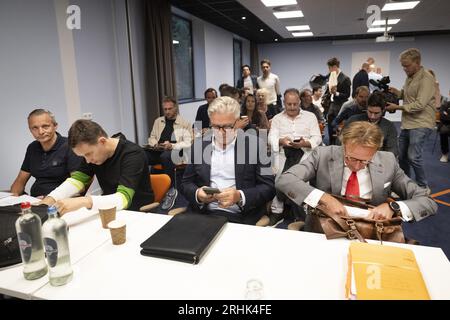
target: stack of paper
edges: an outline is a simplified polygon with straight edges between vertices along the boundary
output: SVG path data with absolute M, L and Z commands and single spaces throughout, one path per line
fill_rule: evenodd
M 411 250 L 407 249 L 383 245 L 352 242 L 349 249 L 348 262 L 349 267 L 347 276 L 346 293 L 347 298 L 351 299 L 366 300 L 389 300 L 393 299 L 400 300 L 429 300 L 430 298 L 421 273 L 416 261 L 414 254 Z

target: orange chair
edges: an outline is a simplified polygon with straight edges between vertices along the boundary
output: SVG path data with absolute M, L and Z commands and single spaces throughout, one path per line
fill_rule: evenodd
M 154 202 L 150 204 L 143 206 L 139 209 L 142 212 L 148 212 L 155 208 L 159 206 L 160 202 L 164 197 L 169 189 L 171 184 L 171 178 L 166 174 L 149 174 L 150 183 L 154 194 Z

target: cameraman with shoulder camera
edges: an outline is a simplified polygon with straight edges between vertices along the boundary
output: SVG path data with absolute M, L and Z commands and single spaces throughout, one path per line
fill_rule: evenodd
M 386 110 L 393 113 L 397 110 L 402 110 L 401 131 L 399 139 L 399 160 L 400 166 L 407 175 L 411 177 L 410 165 L 413 167 L 415 174 L 415 179 L 418 185 L 424 188 L 428 188 L 427 182 L 424 171 L 422 154 L 424 145 L 427 138 L 431 133 L 435 125 L 435 116 L 436 112 L 434 92 L 435 94 L 435 81 L 432 75 L 421 66 L 421 58 L 420 51 L 414 48 L 410 48 L 402 52 L 400 56 L 400 62 L 407 76 L 402 91 L 392 87 L 388 90 L 399 98 L 403 100 L 403 106 L 391 103 L 387 103 Z

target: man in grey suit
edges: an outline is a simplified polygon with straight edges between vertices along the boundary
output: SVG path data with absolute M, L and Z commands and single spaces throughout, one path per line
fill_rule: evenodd
M 389 219 L 395 214 L 400 215 L 406 221 L 418 221 L 437 212 L 437 205 L 434 200 L 427 195 L 427 190 L 420 187 L 401 170 L 392 152 L 377 151 L 383 145 L 383 134 L 377 126 L 368 122 L 356 121 L 345 127 L 340 137 L 343 146 L 317 147 L 307 159 L 292 167 L 280 176 L 275 187 L 298 205 L 305 203 L 312 207 L 344 216 L 348 215 L 344 206 L 331 195 L 344 195 L 351 198 L 363 198 L 376 207 L 371 209 L 369 217 L 375 219 Z M 402 201 L 386 203 L 392 191 L 396 193 Z

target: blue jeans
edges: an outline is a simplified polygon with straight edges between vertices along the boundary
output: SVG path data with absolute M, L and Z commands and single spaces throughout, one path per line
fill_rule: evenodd
M 405 174 L 411 178 L 411 167 L 413 168 L 415 175 L 415 179 L 418 185 L 425 188 L 428 187 L 425 174 L 422 155 L 425 142 L 432 132 L 432 129 L 428 128 L 419 128 L 417 129 L 402 129 L 399 138 L 399 164 Z

